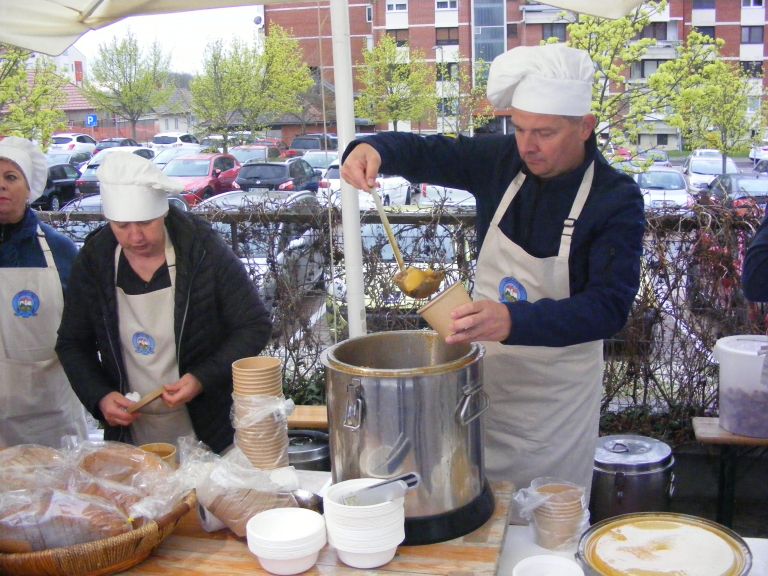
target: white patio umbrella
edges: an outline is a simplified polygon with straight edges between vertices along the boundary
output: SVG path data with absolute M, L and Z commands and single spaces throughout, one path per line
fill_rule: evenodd
M 204 9 L 262 4 L 279 4 L 297 0 L 263 0 L 256 2 L 249 0 L 26 0 L 20 1 L 0 0 L 0 42 L 16 45 L 33 51 L 54 55 L 60 54 L 89 30 L 101 28 L 129 16 L 160 14 Z M 366 331 L 358 195 L 354 188 L 342 181 L 342 208 L 349 330 L 351 337 L 364 335 Z M 330 0 L 331 22 L 336 93 L 337 129 L 342 147 L 349 143 L 354 134 L 353 90 L 348 5 L 348 0 Z M 557 0 L 547 2 L 550 6 L 608 18 L 619 18 L 641 4 L 643 0 Z

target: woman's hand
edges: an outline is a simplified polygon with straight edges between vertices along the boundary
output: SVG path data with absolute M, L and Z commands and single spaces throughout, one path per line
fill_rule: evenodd
M 111 426 L 130 426 L 138 417 L 137 413 L 132 414 L 127 412 L 128 408 L 135 403 L 116 391 L 108 394 L 99 401 L 99 408 L 107 424 Z
M 164 403 L 170 408 L 177 408 L 189 402 L 203 391 L 202 385 L 196 377 L 189 373 L 187 373 L 174 383 L 165 385 L 165 391 L 162 396 Z

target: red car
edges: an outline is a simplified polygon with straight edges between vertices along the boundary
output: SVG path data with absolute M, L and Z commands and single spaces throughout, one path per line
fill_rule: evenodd
M 191 155 L 182 155 L 170 160 L 163 170 L 170 177 L 183 183 L 185 188 L 182 194 L 191 207 L 202 200 L 221 193 L 235 189 L 234 183 L 239 173 L 241 165 L 233 155 L 218 153 L 203 153 Z

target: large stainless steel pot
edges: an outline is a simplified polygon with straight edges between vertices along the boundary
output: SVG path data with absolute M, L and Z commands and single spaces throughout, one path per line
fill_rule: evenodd
M 326 370 L 332 477 L 335 482 L 361 477 L 388 478 L 404 472 L 417 472 L 421 477 L 421 485 L 406 498 L 406 544 L 420 544 L 447 540 L 470 532 L 484 523 L 493 512 L 493 497 L 484 474 L 481 415 L 488 408 L 488 399 L 482 388 L 482 360 L 485 350 L 480 344 L 449 346 L 433 331 L 394 331 L 371 334 L 342 342 L 326 350 L 322 357 Z

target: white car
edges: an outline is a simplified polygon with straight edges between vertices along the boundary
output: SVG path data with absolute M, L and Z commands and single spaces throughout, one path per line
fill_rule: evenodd
M 158 151 L 152 159 L 153 163 L 159 166 L 161 170 L 164 169 L 165 165 L 172 159 L 183 154 L 186 155 L 199 153 L 202 149 L 202 145 L 197 145 L 195 146 L 190 146 L 171 148 L 165 148 Z
M 693 199 L 689 193 L 684 176 L 676 169 L 661 167 L 651 167 L 646 171 L 634 175 L 643 195 L 646 210 L 662 212 L 678 212 L 686 210 L 693 203 Z
M 60 133 L 52 135 L 52 141 L 48 149 L 48 153 L 55 152 L 66 152 L 70 153 L 79 152 L 87 152 L 93 154 L 97 144 L 96 140 L 87 134 L 77 133 Z
M 419 194 L 416 197 L 416 202 L 419 207 L 440 206 L 474 209 L 476 205 L 475 197 L 471 193 L 466 190 L 424 183 L 418 185 Z
M 730 158 L 726 158 L 725 170 L 723 170 L 723 161 L 722 156 L 714 157 L 707 157 L 699 156 L 697 157 L 689 157 L 685 162 L 683 166 L 683 173 L 686 177 L 688 181 L 688 187 L 692 194 L 699 193 L 708 189 L 710 184 L 716 176 L 725 173 L 741 173 L 734 161 Z
M 754 144 L 751 148 L 748 156 L 755 164 L 759 161 L 768 158 L 768 139 L 764 139 L 758 144 Z
M 405 179 L 399 176 L 379 174 L 376 179 L 377 190 L 384 206 L 391 206 L 408 205 L 417 200 L 418 188 Z M 333 162 L 328 167 L 318 186 L 318 197 L 323 205 L 331 204 L 336 207 L 341 207 L 341 184 L 339 162 Z M 364 191 L 359 191 L 359 205 L 361 211 L 376 210 L 375 204 L 370 194 Z
M 183 132 L 162 132 L 155 135 L 150 143 L 150 147 L 157 151 L 168 148 L 189 148 L 194 147 L 196 150 L 200 145 L 200 143 L 196 137 L 189 133 Z

